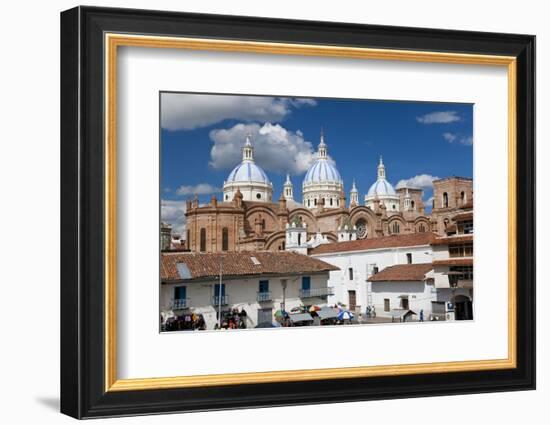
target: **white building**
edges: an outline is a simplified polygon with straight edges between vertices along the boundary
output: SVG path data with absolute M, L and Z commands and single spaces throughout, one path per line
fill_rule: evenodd
M 339 270 L 331 271 L 328 285 L 333 288 L 334 294 L 329 297 L 328 302 L 332 304 L 340 303 L 344 304 L 351 310 L 364 313 L 367 306 L 383 305 L 384 299 L 380 291 L 373 291 L 372 284 L 367 280 L 373 275 L 391 266 L 402 264 L 426 264 L 431 270 L 432 256 L 432 248 L 430 244 L 434 234 L 426 232 L 422 233 L 389 236 L 369 239 L 362 239 L 321 245 L 309 251 L 311 256 L 336 266 Z M 377 314 L 383 313 L 383 309 L 379 311 L 377 307 Z
M 387 181 L 386 176 L 385 167 L 382 158 L 381 156 L 377 170 L 377 179 L 371 186 L 365 198 L 365 205 L 375 211 L 375 204 L 383 203 L 388 213 L 393 212 L 398 212 L 400 209 L 400 199 L 393 186 Z
M 224 183 L 223 187 L 224 197 L 224 201 L 231 201 L 239 189 L 244 201 L 271 202 L 273 189 L 272 184 L 263 169 L 255 163 L 253 152 L 254 150 L 251 141 L 251 136 L 247 135 L 245 144 L 242 149 L 242 162 L 233 169 Z
M 457 231 L 454 235 L 443 237 L 435 238 L 433 242 L 433 255 L 434 277 L 435 285 L 439 293 L 444 294 L 449 303 L 446 307 L 445 312 L 449 320 L 467 320 L 473 318 L 473 275 L 474 271 L 473 262 L 473 222 L 472 213 L 466 213 L 455 217 Z
M 395 318 L 400 317 L 400 312 L 405 313 L 411 311 L 415 314 L 417 319 L 429 320 L 434 310 L 437 311 L 440 302 L 431 272 L 433 268 L 429 262 L 419 264 L 401 264 L 390 266 L 368 278 L 371 285 L 373 303 L 377 316 L 391 316 Z
M 318 147 L 317 158 L 315 162 L 309 168 L 304 178 L 302 186 L 302 201 L 304 206 L 311 209 L 322 206 L 327 209 L 345 207 L 341 204 L 345 198 L 343 182 L 339 172 L 336 167 L 329 159 L 323 133 L 321 133 L 320 142 Z
M 252 328 L 262 324 L 271 324 L 275 320 L 274 315 L 277 310 L 290 311 L 293 307 L 325 304 L 332 291 L 327 285 L 329 273 L 338 269 L 320 260 L 293 252 L 275 252 L 260 251 L 254 252 L 202 253 L 162 253 L 160 308 L 162 312 L 169 315 L 174 314 L 194 313 L 202 315 L 206 323 L 207 330 L 213 329 L 218 322 L 218 313 L 230 311 L 236 308 L 240 311 L 245 310 L 247 314 L 247 328 Z M 222 277 L 220 286 L 220 271 Z

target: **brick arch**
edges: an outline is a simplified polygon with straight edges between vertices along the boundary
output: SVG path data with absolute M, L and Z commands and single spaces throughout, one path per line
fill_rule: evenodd
M 431 226 L 430 222 L 428 218 L 424 216 L 419 216 L 421 217 L 417 217 L 414 221 L 414 226 L 415 232 L 419 232 L 420 225 L 423 224 L 425 228 L 425 232 L 430 232 L 431 230 Z
M 405 232 L 407 225 L 407 224 L 405 220 L 400 216 L 392 216 L 388 221 L 388 227 L 389 233 L 394 234 L 393 227 L 396 222 L 399 223 L 399 234 L 407 233 Z
M 266 250 L 271 251 L 277 251 L 279 246 L 280 245 L 284 242 L 286 241 L 286 232 L 284 231 L 277 231 L 272 234 L 266 239 L 265 248 Z
M 369 208 L 362 206 L 360 206 L 353 209 L 350 215 L 350 221 L 353 226 L 357 226 L 357 222 L 362 219 L 366 221 L 367 227 L 367 233 L 366 238 L 371 238 L 375 233 L 375 231 L 377 220 L 376 214 Z
M 293 209 L 290 213 L 289 218 L 289 222 L 293 223 L 292 222 L 295 216 L 301 216 L 304 220 L 306 222 L 308 231 L 315 232 L 318 230 L 318 224 L 316 218 L 311 211 L 305 208 L 300 208 Z
M 265 232 L 274 232 L 280 230 L 277 215 L 269 208 L 260 205 L 256 205 L 248 209 L 245 214 L 245 220 L 247 224 L 249 231 L 253 230 L 255 224 L 254 219 L 257 215 L 261 215 L 265 222 Z

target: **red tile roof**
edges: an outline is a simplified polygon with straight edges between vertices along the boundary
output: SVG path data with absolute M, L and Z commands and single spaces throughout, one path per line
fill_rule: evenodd
M 334 243 L 320 245 L 310 251 L 310 255 L 315 255 L 329 253 L 356 251 L 361 251 L 384 248 L 405 247 L 427 245 L 429 245 L 432 240 L 435 236 L 435 234 L 428 232 L 418 233 L 386 236 L 382 237 L 362 239 L 353 241 L 338 242 Z
M 260 251 L 248 252 L 202 253 L 190 252 L 186 253 L 174 252 L 162 252 L 161 257 L 161 281 L 178 281 L 183 280 L 178 271 L 177 264 L 183 264 L 187 267 L 190 276 L 185 280 L 214 278 L 219 276 L 221 259 L 223 258 L 223 276 L 247 276 L 265 274 L 298 274 L 333 271 L 340 269 L 323 261 L 293 252 L 281 251 L 276 252 Z M 258 264 L 254 264 L 253 257 L 257 259 Z
M 443 237 L 438 237 L 433 239 L 431 244 L 434 245 L 445 245 L 460 244 L 469 242 L 473 242 L 473 234 L 468 234 L 464 235 L 458 235 Z
M 397 281 L 423 281 L 427 272 L 433 269 L 432 263 L 423 263 L 421 264 L 401 264 L 387 267 L 381 271 L 371 276 L 368 280 L 372 282 Z
M 469 257 L 466 258 L 452 258 L 440 260 L 434 260 L 432 264 L 435 266 L 439 265 L 448 266 L 469 266 L 473 265 L 473 258 Z

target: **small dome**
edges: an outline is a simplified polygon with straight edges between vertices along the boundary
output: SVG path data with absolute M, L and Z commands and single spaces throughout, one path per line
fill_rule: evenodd
M 334 165 L 331 164 L 328 160 L 324 159 L 318 159 L 309 169 L 305 176 L 304 180 L 304 184 L 314 183 L 331 182 L 336 182 L 341 183 L 342 181 L 340 174 Z
M 388 181 L 384 179 L 380 179 L 371 185 L 368 192 L 366 196 L 373 196 L 377 195 L 379 196 L 390 195 L 395 196 L 396 192 L 392 185 Z
M 235 167 L 228 176 L 227 183 L 242 182 L 257 182 L 259 183 L 270 184 L 270 181 L 265 172 L 257 165 L 253 162 L 243 162 Z

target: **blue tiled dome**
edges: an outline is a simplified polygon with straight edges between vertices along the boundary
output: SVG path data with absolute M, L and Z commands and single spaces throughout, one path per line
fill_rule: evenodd
M 306 174 L 303 183 L 305 184 L 320 183 L 329 181 L 330 182 L 342 182 L 342 179 L 338 171 L 335 166 L 331 164 L 328 160 L 324 159 L 318 159 L 309 169 Z
M 245 161 L 235 167 L 228 176 L 227 183 L 240 182 L 257 182 L 261 183 L 270 184 L 270 181 L 265 172 L 258 166 L 253 162 L 249 161 Z
M 390 195 L 395 196 L 396 192 L 392 185 L 388 181 L 384 179 L 379 179 L 374 183 L 372 184 L 368 191 L 367 196 L 372 196 L 379 195 L 377 196 L 386 195 Z

